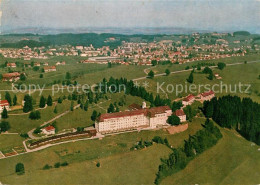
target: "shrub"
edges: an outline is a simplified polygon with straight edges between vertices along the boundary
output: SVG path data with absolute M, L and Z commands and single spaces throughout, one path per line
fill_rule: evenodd
M 25 171 L 24 164 L 22 163 L 17 163 L 15 168 L 15 172 L 19 175 L 21 175 L 25 173 Z
M 55 169 L 56 168 L 59 168 L 61 166 L 60 162 L 58 162 L 54 164 Z
M 68 166 L 68 162 L 64 162 L 60 164 L 62 165 L 60 166 Z
M 47 170 L 53 167 L 47 164 L 43 167 L 43 170 Z
M 33 120 L 37 120 L 41 118 L 41 115 L 39 111 L 33 111 L 29 114 L 29 118 Z

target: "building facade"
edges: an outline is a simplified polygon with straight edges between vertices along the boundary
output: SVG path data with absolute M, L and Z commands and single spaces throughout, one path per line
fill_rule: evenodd
M 191 105 L 194 101 L 195 100 L 195 96 L 194 96 L 191 94 L 189 95 L 183 99 L 182 103 L 185 108 L 187 105 Z
M 172 110 L 167 106 L 163 106 L 159 107 L 150 108 L 150 109 L 145 108 L 138 110 L 126 111 L 114 113 L 109 113 L 103 114 L 99 117 L 95 123 L 95 127 L 97 130 L 97 132 L 103 133 L 120 132 L 118 131 L 130 130 L 139 128 L 144 127 L 148 127 L 155 128 L 159 126 L 166 125 L 167 123 L 168 116 L 172 115 Z
M 4 109 L 4 106 L 8 112 L 10 110 L 10 106 L 8 101 L 6 100 L 1 100 L 0 98 L 0 112 L 1 114 Z

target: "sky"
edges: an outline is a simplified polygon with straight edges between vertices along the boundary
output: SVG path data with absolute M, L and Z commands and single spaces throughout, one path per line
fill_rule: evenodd
M 253 32 L 260 32 L 260 0 L 0 0 L 0 24 L 2 30 L 29 27 L 44 28 L 74 28 L 97 27 L 118 27 L 122 28 L 137 27 L 169 27 L 192 28 L 203 30 L 219 31 L 240 30 L 247 30 Z

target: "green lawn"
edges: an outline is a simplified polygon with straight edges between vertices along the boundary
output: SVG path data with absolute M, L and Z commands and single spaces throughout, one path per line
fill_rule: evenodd
M 248 55 L 244 56 L 234 57 L 219 59 L 203 61 L 196 61 L 183 64 L 177 65 L 157 65 L 153 70 L 158 73 L 164 73 L 165 71 L 165 69 L 169 69 L 171 72 L 175 71 L 184 70 L 188 65 L 191 69 L 193 65 L 198 65 L 196 64 L 204 62 L 207 63 L 212 63 L 214 62 L 216 66 L 218 62 L 223 62 L 227 64 L 234 63 L 238 63 L 246 61 L 251 61 L 260 60 L 260 58 L 259 54 L 251 54 L 253 55 Z
M 198 84 L 204 85 L 209 84 L 211 88 L 215 84 L 220 84 L 221 82 L 229 86 L 222 88 L 222 92 L 216 93 L 219 96 L 225 95 L 229 94 L 236 95 L 243 97 L 250 97 L 256 101 L 260 101 L 259 92 L 260 94 L 260 80 L 257 78 L 260 73 L 260 63 L 252 63 L 250 64 L 244 64 L 233 66 L 228 66 L 223 70 L 213 69 L 213 73 L 219 73 L 222 78 L 222 80 L 215 79 L 211 80 L 207 79 L 208 75 L 202 74 L 198 72 L 194 73 L 194 82 L 199 88 Z M 172 89 L 169 85 L 168 97 L 172 99 L 185 96 L 191 93 L 189 90 L 190 84 L 186 82 L 186 80 L 191 72 L 182 72 L 184 73 L 172 74 L 169 76 L 164 76 L 156 77 L 153 79 L 149 79 L 141 80 L 140 83 L 145 81 L 149 82 L 149 86 L 148 90 L 156 94 L 157 90 L 157 87 L 161 86 L 164 91 L 167 92 L 167 85 L 172 84 L 175 89 L 172 92 Z M 230 89 L 230 83 L 232 92 L 235 90 L 234 84 L 239 84 L 240 81 L 243 84 L 250 84 L 251 86 L 249 94 L 237 92 L 238 93 L 226 93 L 226 89 Z M 184 91 L 177 95 L 176 92 L 176 85 L 182 84 Z M 160 94 L 165 97 L 165 93 L 159 89 Z M 202 87 L 201 91 L 202 92 L 206 89 Z M 195 90 L 195 94 L 199 93 L 197 87 L 197 93 Z M 246 88 L 242 88 L 243 92 Z M 217 87 L 218 91 L 221 89 Z M 185 89 L 187 86 L 187 92 Z M 237 90 L 238 92 L 238 85 Z
M 98 184 L 102 182 L 108 184 L 115 184 L 115 180 L 119 184 L 152 184 L 155 178 L 155 177 L 161 157 L 166 157 L 170 151 L 166 146 L 154 144 L 154 145 L 146 149 L 135 151 L 130 151 L 130 149 L 136 142 L 142 140 L 151 140 L 154 136 L 158 135 L 162 137 L 167 137 L 171 145 L 176 147 L 183 144 L 183 140 L 187 138 L 201 128 L 201 123 L 204 123 L 204 120 L 196 119 L 190 125 L 189 129 L 185 132 L 174 135 L 169 135 L 166 131 L 160 130 L 135 132 L 116 135 L 106 137 L 101 140 L 96 140 L 80 141 L 73 143 L 69 143 L 51 147 L 40 151 L 19 156 L 7 159 L 0 160 L 0 166 L 4 166 L 6 168 L 0 168 L 0 180 L 2 183 L 15 184 L 17 183 L 22 184 L 50 184 L 80 184 L 88 182 L 91 184 Z M 53 165 L 57 162 L 63 162 L 65 161 L 69 162 L 69 166 L 58 169 L 54 169 L 43 171 L 42 168 L 45 164 Z M 26 170 L 25 175 L 17 176 L 14 172 L 14 165 L 19 162 L 24 163 Z M 101 168 L 97 168 L 95 165 L 98 160 L 101 164 Z
M 17 134 L 13 134 L 9 135 L 8 133 L 8 135 L 0 134 L 0 151 L 9 150 L 15 147 L 19 147 L 23 146 L 22 141 L 23 143 L 23 138 L 21 137 Z
M 97 104 L 93 103 L 94 104 L 89 105 L 88 111 L 85 111 L 80 108 L 79 108 L 56 120 L 56 121 L 58 128 L 59 132 L 60 131 L 64 129 L 68 129 L 72 128 L 83 127 L 92 126 L 94 123 L 91 119 L 92 112 L 95 110 L 98 112 L 102 113 L 106 113 L 108 108 L 111 102 L 112 103 L 116 102 L 118 103 L 121 99 L 125 97 L 125 101 L 126 105 L 122 106 L 119 106 L 121 112 L 122 111 L 127 110 L 129 105 L 133 103 L 138 103 L 136 104 L 142 105 L 143 99 L 129 95 L 125 95 L 122 93 L 115 93 L 113 94 L 107 94 L 105 95 L 109 98 L 107 100 L 105 99 L 101 99 Z M 149 103 L 147 103 L 147 106 L 149 106 Z
M 33 120 L 29 119 L 29 114 L 23 115 L 10 115 L 11 113 L 10 111 L 9 117 L 5 120 L 8 121 L 11 127 L 11 128 L 9 131 L 9 132 L 26 133 L 30 130 L 39 126 L 45 122 L 48 121 L 58 115 L 70 109 L 70 105 L 71 105 L 70 101 L 66 100 L 61 104 L 57 104 L 58 113 L 56 115 L 54 112 L 55 105 L 48 107 L 45 109 L 39 110 L 41 113 L 41 119 L 37 120 Z
M 139 133 L 135 132 L 131 133 L 110 136 L 100 140 L 81 141 L 74 143 L 69 143 L 48 148 L 34 153 L 30 153 L 12 158 L 0 160 L 0 165 L 6 168 L 0 168 L 0 182 L 10 184 L 75 184 L 110 184 L 153 184 L 158 167 L 160 163 L 160 158 L 167 157 L 170 151 L 166 146 L 156 144 L 143 150 L 129 151 L 129 148 L 137 141 L 150 139 L 156 135 L 168 138 L 171 144 L 175 147 L 182 146 L 184 140 L 201 128 L 200 124 L 204 122 L 204 120 L 197 119 L 190 123 L 188 131 L 174 135 L 168 135 L 164 130 L 152 131 L 143 131 Z M 258 184 L 260 180 L 259 174 L 260 168 L 260 153 L 258 150 L 259 146 L 253 145 L 233 131 L 222 129 L 223 137 L 217 144 L 200 155 L 190 162 L 185 169 L 163 180 L 162 184 L 241 184 L 245 185 L 250 184 Z M 17 162 L 21 162 L 25 164 L 26 173 L 21 176 L 14 174 L 14 167 Z M 45 164 L 53 165 L 57 162 L 63 162 L 68 161 L 69 166 L 47 170 L 41 170 Z M 100 168 L 95 167 L 97 162 L 101 164 Z
M 259 184 L 260 180 L 259 172 L 260 170 L 260 155 L 259 146 L 252 146 L 251 143 L 246 140 L 240 136 L 236 133 L 228 130 L 221 129 L 223 134 L 223 138 L 218 142 L 216 146 L 206 151 L 202 154 L 190 162 L 185 169 L 163 180 L 162 184 L 241 184 L 245 185 L 254 184 Z

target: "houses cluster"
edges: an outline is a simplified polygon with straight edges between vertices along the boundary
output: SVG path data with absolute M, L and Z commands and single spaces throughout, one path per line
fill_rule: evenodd
M 210 90 L 210 91 L 205 92 L 198 94 L 200 95 L 195 96 L 191 94 L 190 94 L 183 99 L 182 101 L 183 107 L 186 107 L 187 105 L 191 105 L 195 100 L 203 102 L 204 101 L 208 101 L 215 97 L 215 95 L 214 91 Z
M 164 62 L 165 61 L 173 63 L 184 63 L 188 62 L 206 60 L 226 58 L 236 56 L 244 56 L 248 51 L 252 49 L 252 46 L 238 40 L 233 42 L 228 41 L 228 33 L 216 35 L 216 33 L 204 34 L 195 33 L 197 34 L 188 35 L 172 36 L 172 40 L 165 40 L 145 42 L 130 42 L 122 41 L 121 45 L 113 49 L 108 46 L 104 46 L 99 48 L 94 48 L 93 45 L 87 46 L 80 45 L 76 46 L 67 46 L 69 45 L 50 47 L 38 47 L 30 48 L 27 46 L 21 49 L 11 48 L 0 50 L 0 54 L 7 58 L 21 58 L 25 60 L 30 60 L 34 58 L 42 59 L 46 59 L 53 56 L 79 56 L 88 58 L 87 60 L 83 59 L 82 63 L 98 63 L 102 64 L 105 62 L 92 58 L 100 57 L 113 57 L 119 59 L 111 59 L 112 62 L 123 64 L 127 63 L 141 65 L 152 65 L 152 61 Z M 120 38 L 111 37 L 104 42 L 112 42 Z M 259 45 L 254 45 L 255 50 L 259 50 Z M 58 63 L 55 65 L 65 65 L 64 63 Z M 108 58 L 104 61 L 106 62 L 110 62 Z M 212 37 L 214 37 L 214 41 L 212 41 Z
M 52 72 L 53 72 L 57 71 L 56 66 L 46 66 L 43 68 L 45 73 Z
M 0 52 L 5 58 L 20 58 L 25 60 L 38 59 L 48 59 L 48 57 L 45 52 L 42 51 L 46 48 L 42 47 L 38 47 L 33 48 L 33 49 L 27 46 L 24 47 L 20 49 L 11 48 L 5 49 L 1 49 Z

